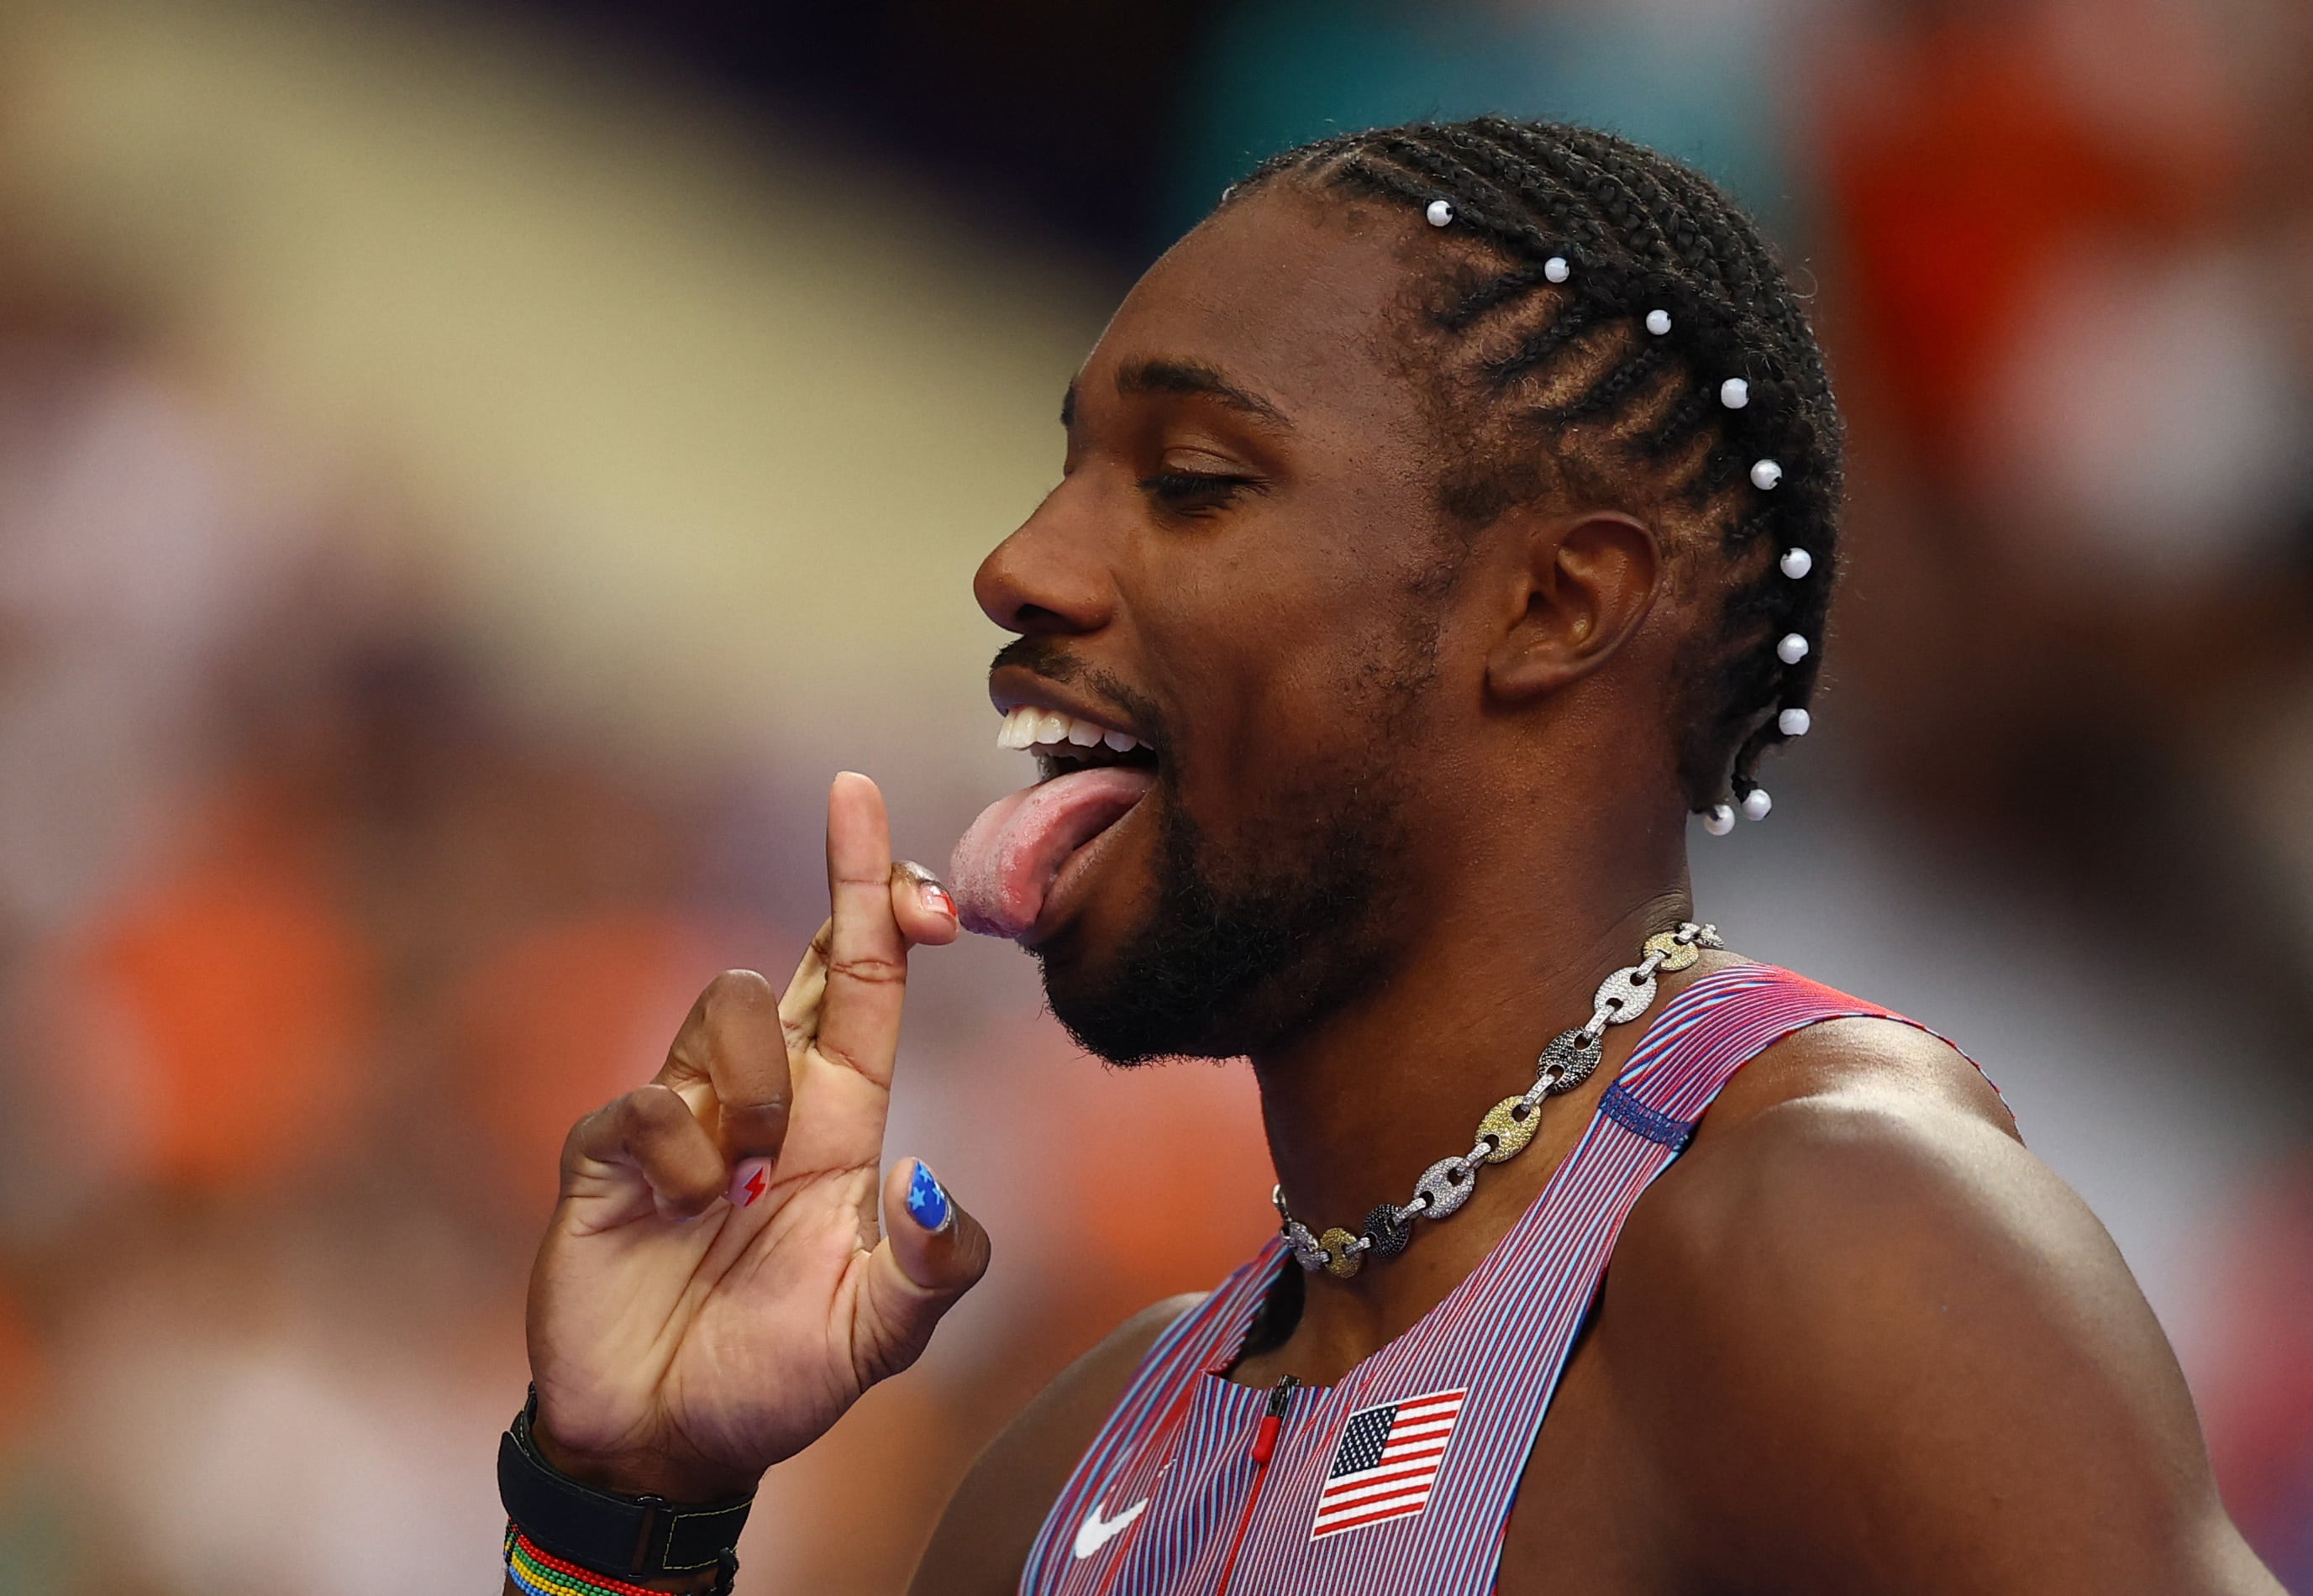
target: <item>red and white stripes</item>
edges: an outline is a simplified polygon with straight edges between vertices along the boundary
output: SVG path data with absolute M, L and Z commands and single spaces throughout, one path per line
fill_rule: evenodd
M 1745 1062 L 1792 1030 L 1828 1019 L 1886 1013 L 1772 967 L 1745 964 L 1700 978 L 1664 1008 L 1614 1088 L 1614 1110 L 1598 1115 L 1535 1203 L 1471 1276 L 1414 1327 L 1330 1387 L 1297 1390 L 1263 1464 L 1252 1452 L 1269 1392 L 1226 1378 L 1264 1295 L 1288 1258 L 1276 1241 L 1157 1339 L 1060 1495 L 1029 1557 L 1023 1596 L 1211 1596 L 1227 1583 L 1244 1596 L 1289 1596 L 1418 1590 L 1429 1596 L 1475 1596 L 1494 1587 L 1505 1526 L 1521 1470 L 1626 1215 L 1648 1185 L 1674 1160 L 1715 1094 Z

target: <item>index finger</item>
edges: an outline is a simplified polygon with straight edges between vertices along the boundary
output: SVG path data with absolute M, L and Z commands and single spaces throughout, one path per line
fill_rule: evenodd
M 892 863 L 887 811 L 878 788 L 865 776 L 848 772 L 837 776 L 830 792 L 827 843 L 828 873 L 831 911 L 817 1042 L 822 1054 L 886 1088 L 890 1082 L 904 997 L 907 943 L 893 910 L 890 884 Z
M 944 945 L 955 940 L 960 931 L 953 899 L 935 874 L 913 861 L 895 860 L 891 869 L 891 900 L 904 949 L 919 944 Z M 777 1006 L 790 1053 L 799 1053 L 817 1039 L 833 929 L 832 919 L 823 922 L 810 943 Z

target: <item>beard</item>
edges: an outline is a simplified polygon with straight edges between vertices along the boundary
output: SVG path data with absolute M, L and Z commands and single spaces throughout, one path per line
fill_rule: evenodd
M 1438 606 L 1460 568 L 1457 552 L 1424 571 L 1394 631 L 1350 653 L 1360 662 L 1341 693 L 1369 732 L 1364 746 L 1278 793 L 1242 847 L 1225 847 L 1202 830 L 1181 802 L 1177 770 L 1158 776 L 1163 804 L 1151 911 L 1111 960 L 1098 969 L 1064 946 L 1034 948 L 1051 1013 L 1086 1051 L 1121 1067 L 1170 1058 L 1226 1059 L 1272 1051 L 1382 981 L 1408 919 L 1409 814 L 1417 807 L 1404 752 L 1437 669 Z M 1054 639 L 1029 636 L 1005 648 L 996 662 L 1025 662 L 1060 681 L 1085 677 L 1152 730 L 1158 748 L 1176 747 L 1156 706 L 1117 680 L 1079 666 Z
M 1082 1048 L 1113 1065 L 1128 1065 L 1175 1057 L 1221 1059 L 1265 1051 L 1287 1042 L 1370 985 L 1386 957 L 1395 888 L 1387 866 L 1406 856 L 1397 803 L 1385 801 L 1366 782 L 1296 796 L 1279 810 L 1297 819 L 1273 826 L 1273 836 L 1298 836 L 1297 848 L 1262 847 L 1259 864 L 1223 858 L 1177 802 L 1165 805 L 1153 910 L 1104 969 L 1089 971 L 1046 949 L 1037 950 L 1051 1011 Z

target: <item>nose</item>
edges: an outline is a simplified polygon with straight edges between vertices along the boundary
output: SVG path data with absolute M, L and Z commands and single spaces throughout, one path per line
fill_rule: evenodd
M 1081 635 L 1101 630 L 1113 616 L 1115 592 L 1107 557 L 1108 539 L 1100 534 L 1097 516 L 1092 515 L 1081 478 L 1061 482 L 1030 517 L 986 557 L 974 577 L 974 595 L 981 609 L 998 626 L 1020 635 Z

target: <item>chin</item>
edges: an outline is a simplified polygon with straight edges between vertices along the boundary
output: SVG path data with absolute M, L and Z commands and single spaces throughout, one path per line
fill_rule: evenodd
M 1164 1024 L 1133 992 L 1134 977 L 1127 969 L 1126 951 L 1147 934 L 1104 934 L 1079 920 L 1029 950 L 1038 960 L 1048 1009 L 1081 1048 L 1109 1064 L 1124 1067 L 1182 1055 L 1188 1049 L 1176 1024 Z
M 1368 975 L 1355 939 L 1303 944 L 1301 958 L 1288 960 L 1267 936 L 1246 937 L 1242 927 L 1166 919 L 1156 913 L 1127 937 L 1095 943 L 1077 928 L 1037 950 L 1049 1008 L 1081 1048 L 1113 1065 L 1126 1067 L 1168 1059 L 1225 1060 L 1263 1052 L 1289 1040 L 1346 1000 Z
M 1404 855 L 1402 833 L 1388 804 L 1370 803 L 1363 811 L 1320 814 L 1320 824 L 1278 825 L 1265 847 L 1216 846 L 1183 806 L 1168 804 L 1151 816 L 1161 823 L 1142 830 L 1130 873 L 1109 873 L 1051 937 L 1030 949 L 1042 960 L 1048 1003 L 1054 1015 L 1086 1050 L 1120 1065 L 1174 1057 L 1222 1059 L 1264 1052 L 1288 1042 L 1374 985 L 1387 956 L 1398 894 L 1386 865 Z

